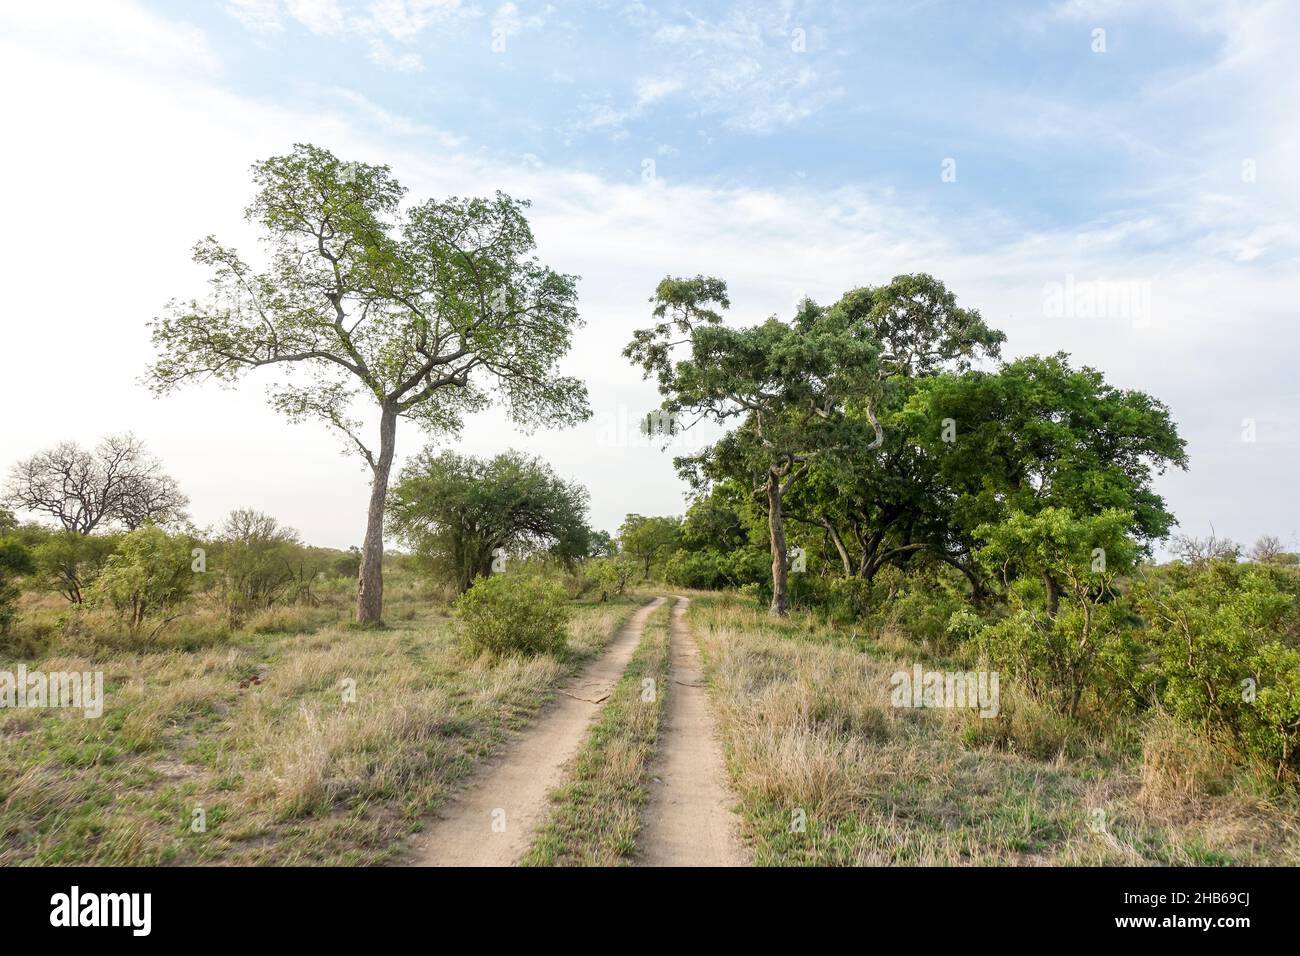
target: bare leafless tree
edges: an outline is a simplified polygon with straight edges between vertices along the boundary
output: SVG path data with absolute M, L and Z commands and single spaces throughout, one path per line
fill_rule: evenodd
M 1264 535 L 1259 537 L 1251 549 L 1249 556 L 1252 561 L 1258 563 L 1285 563 L 1288 556 L 1287 550 L 1281 539 L 1272 535 Z
M 1240 544 L 1228 538 L 1221 538 L 1212 530 L 1207 538 L 1201 538 L 1185 535 L 1177 535 L 1170 541 L 1169 550 L 1173 557 L 1188 564 L 1199 564 L 1214 560 L 1238 561 L 1244 551 Z
M 1 499 L 9 507 L 52 516 L 65 529 L 87 535 L 98 528 L 117 526 L 132 530 L 147 522 L 165 524 L 183 521 L 188 500 L 174 479 L 164 473 L 160 461 L 148 452 L 142 441 L 130 433 L 108 436 L 90 451 L 73 442 L 63 442 L 13 465 Z

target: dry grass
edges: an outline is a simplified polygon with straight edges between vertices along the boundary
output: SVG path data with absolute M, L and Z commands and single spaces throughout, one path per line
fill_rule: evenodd
M 0 711 L 0 865 L 31 864 L 285 863 L 375 863 L 391 857 L 422 819 L 510 729 L 530 719 L 549 697 L 557 681 L 604 644 L 637 605 L 630 601 L 578 607 L 565 656 L 491 661 L 466 657 L 452 622 L 440 608 L 395 608 L 387 628 L 369 631 L 321 622 L 330 609 L 309 609 L 311 617 L 268 616 L 216 646 L 186 651 L 163 646 L 129 650 L 68 642 L 48 657 L 25 661 L 30 670 L 103 670 L 107 703 L 99 720 L 56 709 Z M 207 829 L 194 833 L 195 811 L 202 811 Z M 314 630 L 286 634 L 279 628 L 301 624 Z M 0 669 L 14 669 L 16 661 L 0 657 Z
M 940 670 L 948 666 L 894 631 L 879 643 L 798 616 L 776 624 L 752 604 L 715 598 L 695 601 L 690 612 L 702 645 L 742 817 L 759 865 L 866 865 L 1295 864 L 1300 861 L 1300 803 L 1205 741 L 1191 741 L 1160 719 L 1107 727 L 1070 725 L 1003 681 L 1001 716 L 986 720 L 965 712 L 890 707 L 890 676 L 917 663 Z

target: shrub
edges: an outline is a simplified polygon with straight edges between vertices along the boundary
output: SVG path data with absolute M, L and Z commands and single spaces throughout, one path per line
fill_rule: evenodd
M 123 536 L 119 534 L 102 534 L 84 535 L 74 531 L 60 531 L 52 534 L 32 550 L 43 585 L 57 591 L 73 604 L 80 604 L 88 587 L 103 568 L 108 558 L 119 547 Z
M 217 542 L 213 564 L 219 570 L 227 603 L 233 619 L 271 606 L 291 591 L 297 579 L 295 571 L 305 552 L 294 530 L 280 526 L 275 517 L 249 509 L 235 509 L 228 517 Z M 318 569 L 313 565 L 308 578 Z
M 919 580 L 909 580 L 908 585 L 900 588 L 887 606 L 882 622 L 883 628 L 899 630 L 913 639 L 937 650 L 946 648 L 952 641 L 953 636 L 948 627 L 953 615 L 966 607 L 960 596 L 940 586 L 936 579 L 928 576 Z M 863 598 L 870 601 L 873 596 L 879 601 L 882 583 L 878 581 L 869 594 Z
M 607 598 L 610 593 L 621 596 L 637 572 L 635 564 L 625 556 L 602 557 L 589 560 L 584 567 L 584 574 L 602 590 L 602 599 Z
M 722 569 L 722 558 L 716 550 L 687 551 L 679 548 L 669 558 L 664 569 L 664 578 L 667 583 L 677 586 L 702 590 L 722 587 L 727 582 Z
M 1300 651 L 1282 638 L 1293 631 L 1297 614 L 1296 598 L 1279 584 L 1275 569 L 1213 560 L 1194 565 L 1175 565 L 1145 579 L 1136 591 L 1139 609 L 1146 621 L 1148 638 L 1156 655 L 1155 691 L 1171 713 L 1210 732 L 1226 731 L 1236 738 L 1247 752 L 1281 767 L 1300 763 Z
M 1133 669 L 1124 662 L 1133 645 L 1126 632 L 1132 620 L 1116 586 L 1119 577 L 1133 567 L 1138 552 L 1136 542 L 1127 534 L 1133 515 L 1113 508 L 1094 515 L 1078 515 L 1066 509 L 1046 508 L 1033 515 L 1013 511 L 1000 524 L 979 526 L 976 533 L 985 543 L 977 552 L 977 559 L 990 573 L 1005 574 L 1011 569 L 1018 574 L 1008 596 L 1015 613 L 981 633 L 981 647 L 996 665 L 1008 667 L 1038 699 L 1051 704 L 1068 717 L 1076 716 L 1086 692 L 1096 690 L 1099 696 L 1110 696 L 1113 673 L 1127 674 Z
M 36 568 L 30 552 L 15 540 L 0 540 L 0 636 L 7 635 L 15 615 L 15 604 L 20 592 L 14 581 L 16 578 L 34 573 Z
M 1132 660 L 1132 643 L 1127 633 L 1128 611 L 1118 603 L 1090 606 L 1063 606 L 1055 616 L 1025 607 L 981 631 L 977 644 L 995 666 L 1009 670 L 1037 700 L 1051 705 L 1067 717 L 1077 716 L 1087 693 L 1094 690 L 1096 698 L 1112 699 L 1125 688 L 1116 686 L 1117 664 Z
M 144 526 L 125 536 L 116 552 L 110 557 L 87 594 L 91 605 L 108 605 L 115 609 L 134 635 L 150 615 L 162 612 L 179 604 L 190 594 L 195 576 L 191 568 L 190 542 L 186 539 L 170 537 L 156 526 Z
M 747 546 L 719 552 L 719 568 L 726 582 L 732 586 L 743 588 L 745 584 L 758 583 L 770 591 L 771 579 L 771 559 L 768 551 L 752 546 Z
M 1241 735 L 1248 752 L 1267 760 L 1280 768 L 1300 769 L 1300 649 L 1283 645 L 1277 642 L 1267 642 L 1261 646 L 1250 662 L 1258 684 L 1253 708 L 1249 711 L 1241 729 Z
M 873 605 L 873 586 L 862 578 L 835 578 L 829 582 L 824 599 L 828 618 L 837 624 L 850 624 L 869 616 Z
M 456 607 L 461 619 L 463 634 L 470 648 L 477 652 L 487 651 L 495 655 L 553 653 L 563 650 L 566 641 L 569 607 L 563 586 L 535 577 L 502 574 L 480 579 L 456 601 Z
M 566 572 L 562 576 L 562 584 L 568 597 L 573 600 L 580 599 L 594 589 L 598 582 L 581 570 L 570 573 Z

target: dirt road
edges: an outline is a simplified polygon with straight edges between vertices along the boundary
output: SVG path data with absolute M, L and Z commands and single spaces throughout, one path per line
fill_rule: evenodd
M 562 688 L 562 693 L 522 735 L 489 763 L 416 844 L 414 866 L 506 866 L 514 864 L 526 851 L 548 808 L 547 793 L 563 781 L 565 765 L 583 743 L 588 727 L 627 666 L 650 614 L 665 601 L 659 597 L 635 613 L 595 662 Z
M 703 680 L 700 653 L 684 616 L 689 600 L 679 597 L 672 611 L 670 686 L 664 725 L 660 732 L 659 751 L 651 770 L 651 792 L 639 845 L 641 866 L 743 866 L 749 863 L 737 837 L 738 823 L 731 809 L 734 801 Z

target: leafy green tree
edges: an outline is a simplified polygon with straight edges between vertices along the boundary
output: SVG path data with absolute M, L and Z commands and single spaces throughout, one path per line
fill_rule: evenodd
M 762 508 L 745 487 L 730 478 L 713 484 L 708 493 L 694 498 L 683 519 L 680 539 L 681 547 L 670 556 L 664 566 L 664 578 L 668 583 L 697 588 L 739 587 L 752 583 L 765 584 L 770 578 L 767 520 Z
M 628 514 L 619 529 L 619 541 L 622 551 L 639 564 L 644 579 L 648 579 L 656 562 L 666 559 L 679 544 L 681 529 L 681 519 L 674 517 L 653 516 L 648 517 L 637 514 Z
M 757 506 L 750 491 L 735 480 L 723 480 L 714 484 L 708 494 L 695 497 L 683 518 L 681 529 L 681 544 L 688 550 L 715 548 L 723 553 L 759 544 L 766 545 L 766 517 Z
M 36 573 L 36 565 L 29 551 L 20 542 L 10 539 L 0 539 L 0 637 L 8 634 L 16 614 L 15 605 L 20 592 L 16 582 L 19 578 Z
M 336 554 L 332 562 L 332 568 L 335 573 L 342 577 L 355 579 L 359 573 L 361 562 L 361 553 L 359 548 L 354 545 L 348 548 L 346 552 Z
M 599 556 L 588 562 L 584 569 L 585 573 L 602 589 L 602 600 L 607 600 L 611 592 L 618 596 L 622 596 L 638 570 L 636 565 L 627 555 L 614 554 L 605 556 Z
M 487 460 L 429 448 L 420 453 L 402 470 L 392 492 L 389 509 L 393 531 L 428 562 L 455 581 L 461 593 L 469 589 L 475 578 L 491 575 L 494 558 L 504 553 L 537 552 L 549 549 L 562 559 L 575 560 L 588 554 L 590 532 L 586 524 L 587 492 L 582 486 L 562 480 L 541 460 L 511 450 Z
M 1014 603 L 1014 614 L 984 631 L 983 644 L 997 664 L 1010 666 L 1036 696 L 1049 702 L 1069 717 L 1077 716 L 1085 692 L 1098 684 L 1097 670 L 1111 658 L 1124 656 L 1128 610 L 1117 604 L 1116 579 L 1133 569 L 1139 546 L 1127 535 L 1133 517 L 1114 508 L 1092 516 L 1077 516 L 1064 509 L 1048 507 L 1033 514 L 1014 512 L 997 524 L 980 526 L 977 533 L 984 542 L 976 558 L 1010 587 Z M 1039 582 L 1050 582 L 1041 592 Z
M 722 554 L 716 549 L 710 548 L 696 551 L 678 550 L 672 553 L 665 564 L 663 574 L 664 581 L 672 585 L 697 589 L 712 589 L 724 586 L 728 583 L 724 571 Z
M 612 556 L 617 553 L 617 542 L 608 532 L 601 530 L 591 530 L 588 541 L 588 550 L 587 557 L 595 558 Z
M 1127 531 L 1148 554 L 1151 541 L 1166 537 L 1175 519 L 1152 486 L 1153 478 L 1170 467 L 1187 468 L 1185 444 L 1163 403 L 1140 391 L 1119 389 L 1106 383 L 1100 372 L 1090 368 L 1072 369 L 1064 353 L 1046 357 L 1032 356 L 1005 364 L 997 371 L 941 375 L 918 381 L 895 425 L 923 455 L 917 466 L 931 486 L 926 499 L 940 504 L 921 522 L 922 538 L 938 556 L 968 570 L 978 526 L 997 524 L 1016 512 L 1032 516 L 1047 508 L 1063 509 L 1082 519 L 1116 509 L 1130 515 Z M 1053 571 L 1046 570 L 1050 607 L 1059 600 Z
M 785 499 L 818 459 L 835 455 L 870 455 L 885 441 L 878 415 L 899 380 L 952 367 L 965 368 L 974 357 L 997 354 L 1003 335 L 987 327 L 977 312 L 957 307 L 955 297 L 930 275 L 898 276 L 886 286 L 855 289 L 827 308 L 805 299 L 790 323 L 773 318 L 745 329 L 723 325 L 721 312 L 730 306 L 725 284 L 716 278 L 663 279 L 652 300 L 657 324 L 636 332 L 624 354 L 657 378 L 664 412 L 675 422 L 680 415 L 692 418 L 685 429 L 705 418 L 734 429 L 699 455 L 677 460 L 678 467 L 699 486 L 726 477 L 748 482 L 765 501 L 772 568 L 772 614 L 787 614 L 789 560 L 783 508 Z
M 60 531 L 52 534 L 33 548 L 33 553 L 43 585 L 57 591 L 72 604 L 82 604 L 87 587 L 93 582 L 122 540 L 122 534 L 84 534 L 74 531 Z
M 147 525 L 126 535 L 88 591 L 88 603 L 108 605 L 116 609 L 134 636 L 150 616 L 166 612 L 182 604 L 192 590 L 195 576 L 191 564 L 191 548 L 189 539 L 169 536 L 157 526 Z M 169 618 L 163 617 L 155 628 L 155 633 Z
M 261 229 L 270 254 L 266 269 L 254 269 L 232 249 L 209 237 L 195 246 L 194 259 L 211 270 L 213 293 L 206 301 L 173 302 L 151 328 L 158 356 L 148 374 L 156 393 L 166 393 L 191 378 L 233 382 L 251 370 L 270 365 L 304 373 L 272 391 L 273 405 L 293 419 L 318 418 L 340 431 L 371 468 L 371 489 L 358 583 L 357 621 L 366 625 L 381 620 L 384 517 L 398 421 L 405 417 L 430 434 L 457 431 L 464 416 L 500 398 L 513 420 L 525 426 L 570 424 L 590 416 L 583 384 L 556 371 L 578 324 L 574 278 L 539 264 L 523 203 L 498 192 L 493 198 L 433 200 L 402 208 L 404 189 L 385 166 L 340 161 L 329 150 L 298 144 L 291 153 L 256 163 L 252 171 L 258 190 L 246 216 Z M 363 425 L 349 409 L 363 396 L 378 415 L 377 440 L 362 440 Z
M 951 497 L 929 459 L 901 424 L 896 403 L 912 390 L 912 382 L 897 380 L 891 393 L 892 402 L 880 415 L 883 437 L 876 455 L 831 455 L 814 462 L 806 479 L 788 499 L 787 512 L 792 519 L 821 531 L 832 559 L 846 577 L 860 578 L 869 586 L 881 570 L 891 564 L 906 566 L 924 551 L 959 568 L 969 576 L 977 598 L 981 592 L 979 579 L 956 558 L 960 552 L 946 541 Z M 869 587 L 854 594 L 870 592 Z
M 549 556 L 559 561 L 570 574 L 575 573 L 579 562 L 598 554 L 601 543 L 596 534 L 581 517 L 576 521 L 565 521 L 554 543 L 546 550 Z M 586 508 L 586 491 L 582 488 L 583 496 L 580 514 L 585 516 Z

